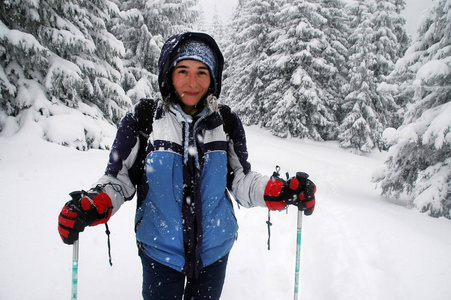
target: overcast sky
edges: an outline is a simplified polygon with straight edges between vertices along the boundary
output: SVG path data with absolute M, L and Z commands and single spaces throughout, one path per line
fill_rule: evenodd
M 424 16 L 425 12 L 438 2 L 438 0 L 406 0 L 406 8 L 403 12 L 404 18 L 405 16 L 407 22 L 406 27 L 407 33 L 413 37 L 420 22 Z M 204 9 L 206 13 L 207 22 L 211 22 L 211 18 L 214 14 L 215 8 L 223 22 L 225 24 L 232 14 L 234 9 L 238 2 L 238 0 L 200 0 L 200 3 Z
M 238 0 L 200 0 L 199 2 L 202 6 L 204 9 L 206 13 L 207 22 L 211 21 L 211 18 L 214 14 L 215 8 L 223 22 L 224 24 L 230 18 L 232 14 L 234 9 L 238 2 Z
M 403 14 L 406 19 L 406 27 L 407 33 L 413 37 L 416 33 L 418 27 L 428 11 L 439 1 L 437 0 L 406 0 L 406 8 L 403 12 Z

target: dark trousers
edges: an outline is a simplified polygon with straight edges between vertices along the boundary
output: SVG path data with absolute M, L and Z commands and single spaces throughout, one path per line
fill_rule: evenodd
M 181 300 L 184 295 L 184 300 L 213 299 L 219 299 L 222 292 L 225 276 L 228 257 L 228 254 L 214 263 L 202 269 L 198 278 L 195 279 L 185 278 L 184 274 L 157 262 L 147 256 L 141 251 L 140 255 L 141 257 L 143 269 L 143 285 L 142 294 L 144 300 Z M 187 280 L 185 287 L 185 279 Z

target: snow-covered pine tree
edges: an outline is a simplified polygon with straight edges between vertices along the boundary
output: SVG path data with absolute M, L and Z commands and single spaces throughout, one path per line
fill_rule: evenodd
M 406 20 L 402 13 L 406 7 L 406 0 L 393 0 L 393 4 L 395 8 L 395 14 L 391 14 L 392 19 L 393 31 L 396 36 L 398 43 L 399 43 L 398 48 L 398 52 L 396 57 L 400 58 L 403 57 L 408 47 L 410 46 L 411 40 L 407 33 L 406 28 Z
M 402 0 L 360 0 L 349 7 L 350 14 L 353 19 L 350 26 L 354 29 L 350 39 L 349 73 L 350 85 L 346 87 L 348 91 L 342 107 L 345 113 L 339 129 L 340 146 L 347 148 L 355 148 L 359 152 L 368 152 L 373 148 L 378 146 L 383 129 L 398 123 L 398 106 L 394 98 L 382 90 L 387 86 L 379 87 L 380 83 L 386 81 L 385 77 L 393 70 L 396 62 L 404 52 L 408 42 L 407 34 L 403 28 L 405 21 L 400 14 L 406 3 Z
M 144 17 L 144 21 L 152 35 L 161 35 L 165 40 L 174 34 L 178 34 L 187 31 L 192 31 L 197 29 L 200 13 L 196 7 L 198 0 L 156 0 L 154 1 L 146 1 L 145 8 L 142 13 Z
M 145 5 L 147 1 L 138 0 L 122 1 L 115 0 L 121 12 L 110 22 L 111 30 L 123 43 L 126 51 L 123 60 L 124 71 L 122 75 L 121 84 L 127 95 L 131 99 L 132 103 L 136 103 L 142 98 L 155 98 L 159 96 L 157 78 L 157 63 L 161 48 L 164 41 L 161 35 L 152 35 L 149 31 L 142 13 L 146 10 Z
M 223 83 L 223 94 L 222 98 L 239 114 L 245 124 L 258 124 L 266 111 L 263 105 L 264 100 L 262 93 L 265 87 L 265 83 L 262 79 L 262 75 L 265 74 L 265 66 L 260 64 L 270 55 L 268 47 L 276 36 L 273 32 L 277 22 L 275 15 L 279 10 L 278 1 L 273 0 L 253 1 L 240 1 L 233 15 L 230 25 L 228 45 L 224 52 L 225 58 L 225 67 Z
M 92 147 L 107 147 L 108 143 L 103 141 L 107 124 L 97 127 L 91 123 L 93 119 L 102 119 L 102 113 L 111 121 L 118 122 L 126 108 L 130 105 L 130 101 L 119 84 L 122 68 L 121 55 L 125 54 L 122 44 L 107 30 L 106 25 L 111 15 L 118 13 L 117 7 L 108 0 L 88 1 L 43 1 L 38 2 L 34 1 L 4 1 L 0 4 L 1 30 L 0 46 L 1 50 L 2 84 L 8 87 L 8 92 L 2 92 L 2 106 L 6 115 L 16 119 L 7 123 L 16 125 L 16 132 L 28 120 L 39 123 L 46 139 L 60 143 L 74 145 L 80 149 Z M 58 124 L 66 117 L 76 113 L 67 108 L 77 108 L 85 121 L 72 127 L 78 128 L 77 133 L 70 135 L 53 134 L 56 116 L 60 114 Z
M 157 76 L 158 72 L 157 68 L 160 51 L 165 39 L 174 34 L 189 30 L 193 30 L 198 24 L 200 13 L 194 9 L 197 1 L 164 0 L 158 1 L 136 0 L 130 0 L 126 1 L 114 0 L 117 4 L 121 12 L 111 23 L 111 30 L 124 44 L 126 52 L 125 56 L 123 60 L 124 68 L 123 76 L 121 81 L 123 89 L 125 90 L 132 103 L 136 103 L 140 98 L 155 98 L 159 97 L 159 90 L 157 80 Z
M 290 136 L 320 140 L 333 138 L 336 127 L 335 116 L 330 107 L 336 97 L 328 92 L 332 90 L 328 85 L 338 74 L 338 68 L 326 59 L 327 55 L 336 54 L 332 49 L 325 34 L 320 29 L 326 26 L 328 20 L 321 14 L 321 5 L 315 1 L 295 0 L 286 2 L 280 12 L 276 14 L 279 27 L 276 40 L 270 46 L 271 54 L 262 64 L 263 68 L 264 80 L 269 83 L 263 87 L 264 105 L 267 110 L 263 120 L 265 126 L 271 129 L 274 134 L 283 137 Z M 341 59 L 337 55 L 334 59 Z
M 394 90 L 403 95 L 410 95 L 412 100 L 408 103 L 403 124 L 398 130 L 388 129 L 384 132 L 385 143 L 392 146 L 389 151 L 389 157 L 384 171 L 373 179 L 382 189 L 382 193 L 389 201 L 415 207 L 421 211 L 436 217 L 442 216 L 451 219 L 451 35 L 451 0 L 439 0 L 428 19 L 421 25 L 416 39 L 403 58 L 399 60 L 391 76 L 399 86 Z
M 223 49 L 225 45 L 221 43 L 225 38 L 226 33 L 226 29 L 223 24 L 223 22 L 220 17 L 219 18 L 218 11 L 216 6 L 215 4 L 214 11 L 212 18 L 212 22 L 208 31 L 209 32 L 211 32 L 212 37 L 216 40 L 221 49 Z
M 374 43 L 377 33 L 372 22 L 372 16 L 376 10 L 376 4 L 371 0 L 359 0 L 348 7 L 349 13 L 351 20 L 352 35 L 349 38 L 350 45 L 348 67 L 349 65 L 349 85 L 345 86 L 346 94 L 342 106 L 345 116 L 339 127 L 339 137 L 340 146 L 344 148 L 353 148 L 358 152 L 369 152 L 376 146 L 382 133 L 384 126 L 384 114 L 386 113 L 381 105 L 380 96 L 377 92 L 377 82 L 374 72 L 377 61 L 376 53 L 377 49 Z
M 79 0 L 82 8 L 86 11 L 86 16 L 82 24 L 77 13 L 72 16 L 74 20 L 73 22 L 77 21 L 81 28 L 84 26 L 92 40 L 95 47 L 92 57 L 80 57 L 76 63 L 80 65 L 84 74 L 88 77 L 93 87 L 93 93 L 85 95 L 85 99 L 103 108 L 106 114 L 114 123 L 118 124 L 126 110 L 131 105 L 131 101 L 126 95 L 120 84 L 121 75 L 123 65 L 121 59 L 125 53 L 123 45 L 107 28 L 107 24 L 110 20 L 112 15 L 119 13 L 118 7 L 112 2 L 108 0 L 83 1 Z M 64 4 L 69 2 L 62 1 Z
M 211 33 L 208 26 L 207 21 L 206 11 L 204 9 L 202 3 L 199 2 L 199 0 L 196 0 L 196 6 L 189 9 L 195 10 L 196 12 L 195 20 L 196 20 L 194 25 L 193 23 L 192 31 L 205 32 L 210 34 L 211 36 Z
M 386 109 L 386 121 L 385 128 L 390 127 L 399 127 L 402 122 L 403 115 L 401 110 L 405 102 L 400 95 L 395 98 L 391 92 L 391 87 L 388 83 L 392 80 L 387 77 L 393 70 L 396 62 L 403 56 L 410 42 L 409 38 L 405 29 L 405 20 L 400 13 L 405 7 L 405 0 L 380 0 L 377 3 L 377 10 L 373 17 L 373 22 L 377 28 L 376 41 L 376 52 L 378 63 L 374 71 L 378 82 L 378 91 L 381 98 L 381 102 Z
M 376 49 L 376 56 L 377 62 L 373 66 L 374 75 L 379 83 L 383 78 L 391 73 L 397 60 L 403 56 L 408 46 L 408 37 L 406 32 L 403 28 L 405 24 L 405 19 L 399 14 L 405 7 L 405 0 L 376 0 L 376 9 L 372 16 L 372 22 L 375 33 L 374 38 L 374 42 Z
M 320 29 L 325 35 L 328 45 L 324 52 L 324 58 L 329 65 L 333 65 L 338 71 L 322 77 L 321 84 L 322 88 L 326 90 L 333 97 L 329 101 L 329 106 L 334 112 L 337 120 L 342 120 L 344 116 L 342 114 L 341 105 L 343 102 L 344 95 L 343 87 L 347 85 L 348 71 L 347 67 L 348 55 L 348 43 L 347 39 L 351 33 L 349 17 L 346 15 L 345 6 L 345 2 L 341 0 L 322 0 L 319 13 L 325 18 L 326 22 L 321 25 Z M 328 136 L 336 136 L 338 130 L 333 130 Z
M 39 6 L 32 0 L 14 4 L 1 1 L 0 6 L 0 83 L 1 90 L 0 99 L 1 109 L 3 116 L 0 125 L 0 132 L 6 127 L 5 121 L 7 116 L 17 117 L 21 111 L 30 107 L 33 105 L 33 99 L 24 97 L 18 98 L 16 97 L 19 92 L 25 93 L 30 85 L 33 77 L 37 77 L 43 83 L 46 73 L 41 70 L 48 70 L 50 64 L 49 59 L 51 52 L 37 40 L 38 33 L 36 29 L 39 27 L 40 18 L 38 10 Z M 82 80 L 77 76 L 71 76 L 73 80 L 69 83 L 74 86 L 81 86 Z

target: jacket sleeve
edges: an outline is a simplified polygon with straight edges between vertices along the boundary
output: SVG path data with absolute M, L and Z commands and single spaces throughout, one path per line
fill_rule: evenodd
M 228 147 L 228 163 L 233 175 L 231 192 L 237 202 L 241 205 L 248 208 L 257 206 L 262 207 L 266 207 L 264 199 L 264 191 L 269 178 L 251 170 L 251 166 L 248 160 L 248 156 L 245 133 L 243 126 L 238 116 L 233 112 L 233 124 L 231 133 L 229 134 Z
M 112 201 L 113 207 L 113 214 L 117 211 L 124 202 L 132 199 L 136 191 L 136 181 L 138 177 L 137 158 L 140 142 L 138 121 L 136 115 L 136 107 L 127 113 L 121 121 L 117 131 L 116 137 L 109 155 L 109 161 L 104 175 L 98 181 L 94 186 L 100 186 L 104 192 L 108 194 Z

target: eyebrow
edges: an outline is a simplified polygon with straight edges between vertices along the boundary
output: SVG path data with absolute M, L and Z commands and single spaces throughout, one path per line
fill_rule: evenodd
M 181 64 L 183 65 L 176 66 L 175 69 L 179 69 L 181 68 L 188 69 L 189 67 L 185 65 Z M 200 66 L 196 69 L 209 70 L 209 68 L 205 66 Z

